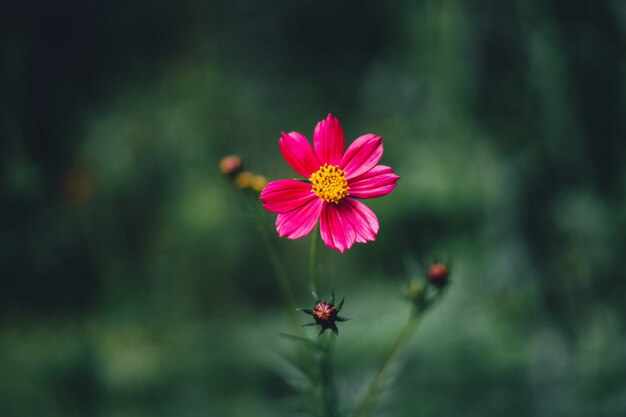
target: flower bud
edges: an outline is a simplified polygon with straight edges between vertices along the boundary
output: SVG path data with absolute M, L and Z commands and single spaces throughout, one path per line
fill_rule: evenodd
M 448 266 L 442 263 L 434 263 L 429 267 L 427 271 L 426 276 L 429 282 L 433 285 L 439 288 L 443 288 L 448 282 L 449 274 L 449 270 Z
M 242 167 L 241 161 L 239 157 L 235 155 L 231 155 L 222 159 L 219 164 L 220 170 L 223 174 L 234 176 L 238 174 L 241 171 Z
M 255 191 L 259 193 L 264 189 L 268 182 L 266 178 L 262 176 L 256 175 L 251 178 L 249 186 L 251 188 Z
M 333 304 L 323 301 L 318 303 L 313 310 L 313 316 L 317 324 L 322 326 L 329 327 L 333 325 L 337 318 L 338 313 Z
M 242 189 L 245 189 L 250 187 L 253 179 L 253 174 L 247 171 L 243 171 L 245 172 L 242 172 L 236 176 L 235 181 L 236 186 Z
M 335 322 L 342 322 L 350 320 L 352 317 L 342 317 L 337 314 L 342 310 L 345 299 L 345 296 L 335 307 L 335 295 L 333 290 L 330 302 L 321 300 L 315 291 L 312 292 L 313 297 L 317 303 L 313 309 L 297 309 L 309 315 L 313 316 L 315 322 L 306 323 L 302 326 L 320 326 L 319 337 L 325 330 L 330 329 L 338 336 L 338 329 Z
M 409 283 L 406 290 L 406 294 L 408 298 L 414 300 L 418 300 L 422 295 L 424 291 L 424 284 L 423 279 L 419 280 L 420 279 L 412 279 Z

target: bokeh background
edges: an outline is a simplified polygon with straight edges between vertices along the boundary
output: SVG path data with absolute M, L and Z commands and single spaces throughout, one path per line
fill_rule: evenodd
M 7 417 L 46 416 L 254 416 L 301 415 L 305 401 L 288 382 L 294 376 L 284 356 L 291 346 L 276 334 L 288 328 L 280 295 L 257 225 L 272 225 L 273 216 L 251 213 L 249 200 L 218 172 L 217 163 L 225 154 L 238 153 L 248 168 L 273 180 L 294 176 L 278 151 L 279 132 L 295 130 L 310 136 L 316 122 L 331 112 L 342 122 L 348 142 L 369 131 L 384 136 L 384 161 L 403 177 L 392 195 L 369 202 L 382 224 L 377 241 L 340 255 L 324 248 L 321 253 L 322 285 L 348 297 L 343 311 L 359 318 L 342 326 L 335 360 L 342 407 L 347 410 L 374 372 L 408 312 L 400 294 L 411 264 L 424 264 L 434 257 L 452 261 L 453 281 L 443 302 L 427 314 L 402 356 L 401 373 L 376 410 L 379 416 L 626 416 L 626 277 L 623 259 L 626 243 L 626 3 L 620 0 L 556 0 L 292 1 L 115 1 L 5 2 L 0 6 L 0 277 L 0 415 Z M 276 247 L 294 286 L 298 305 L 308 306 L 307 281 L 309 240 L 288 241 L 275 238 Z

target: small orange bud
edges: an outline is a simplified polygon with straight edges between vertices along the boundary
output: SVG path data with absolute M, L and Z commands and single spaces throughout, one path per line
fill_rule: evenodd
M 244 171 L 237 175 L 235 179 L 235 182 L 238 188 L 244 189 L 250 187 L 252 182 L 253 176 L 250 172 Z
M 259 193 L 264 189 L 268 182 L 266 178 L 262 176 L 253 176 L 250 182 L 249 186 L 255 191 Z
M 444 287 L 448 282 L 449 273 L 449 269 L 446 264 L 440 263 L 433 263 L 429 268 L 426 275 L 430 283 L 440 288 Z
M 240 158 L 236 155 L 232 155 L 226 157 L 221 160 L 219 164 L 220 170 L 223 174 L 231 175 L 235 175 L 239 172 L 242 167 Z

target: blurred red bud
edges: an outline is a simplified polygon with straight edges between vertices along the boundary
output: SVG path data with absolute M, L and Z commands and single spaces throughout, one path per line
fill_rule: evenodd
M 446 264 L 440 263 L 433 263 L 428 269 L 426 275 L 429 282 L 437 287 L 441 288 L 445 286 L 448 282 L 449 273 L 449 269 Z

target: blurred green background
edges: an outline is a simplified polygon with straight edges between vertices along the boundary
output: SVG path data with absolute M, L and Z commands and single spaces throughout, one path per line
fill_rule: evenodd
M 217 163 L 225 154 L 238 153 L 248 168 L 273 180 L 294 176 L 278 150 L 279 131 L 299 131 L 310 137 L 315 124 L 331 111 L 343 124 L 347 142 L 369 131 L 384 136 L 384 162 L 403 177 L 392 195 L 367 202 L 379 216 L 381 227 L 377 242 L 356 246 L 344 255 L 322 249 L 322 285 L 348 297 L 343 312 L 359 319 L 342 325 L 336 356 L 339 393 L 345 410 L 359 396 L 405 318 L 407 307 L 400 298 L 407 258 L 424 263 L 434 256 L 452 260 L 453 282 L 445 299 L 427 315 L 402 356 L 401 373 L 376 410 L 379 416 L 626 416 L 626 276 L 623 263 L 626 238 L 626 3 L 620 0 L 492 0 L 360 1 L 117 1 L 7 2 L 0 6 L 0 277 L 0 414 L 4 416 L 253 416 L 302 415 L 306 403 L 286 381 L 291 372 L 283 357 L 291 345 L 276 334 L 288 328 L 272 269 L 245 198 L 218 172 Z M 275 240 L 293 283 L 299 306 L 311 305 L 306 289 L 309 240 Z M 262 220 L 271 225 L 275 216 L 268 214 Z

